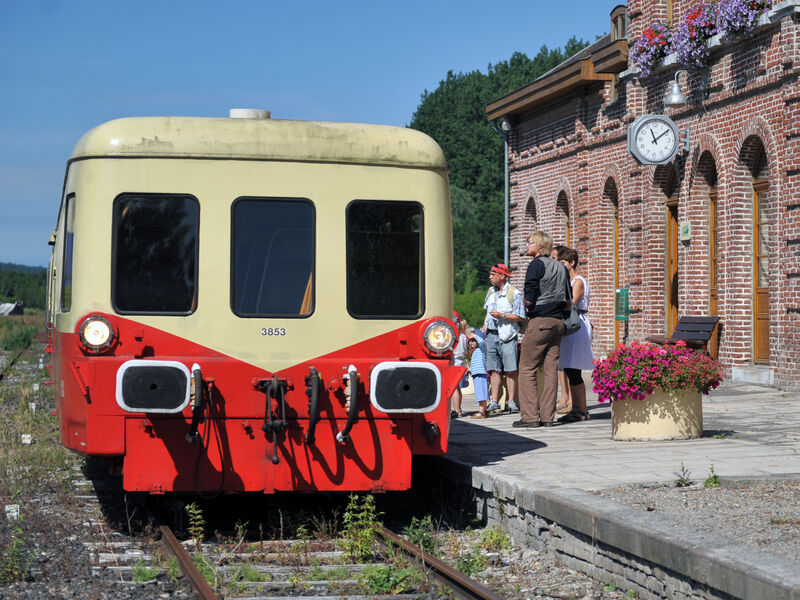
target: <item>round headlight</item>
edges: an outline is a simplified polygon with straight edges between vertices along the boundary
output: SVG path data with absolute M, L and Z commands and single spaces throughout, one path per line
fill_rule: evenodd
M 441 355 L 451 351 L 455 344 L 456 336 L 454 329 L 446 321 L 438 320 L 429 325 L 426 329 L 424 335 L 424 340 L 427 350 L 434 354 Z
M 81 344 L 87 351 L 95 354 L 100 353 L 112 346 L 116 338 L 116 333 L 111 323 L 104 317 L 97 315 L 92 315 L 83 322 L 78 332 Z

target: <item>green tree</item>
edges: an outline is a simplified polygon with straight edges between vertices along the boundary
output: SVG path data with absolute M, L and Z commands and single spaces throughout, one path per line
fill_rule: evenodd
M 520 52 L 514 53 L 509 60 L 488 66 L 486 75 L 479 71 L 455 74 L 450 70 L 434 91 L 425 90 L 409 126 L 428 134 L 441 145 L 449 164 L 453 218 L 455 288 L 458 293 L 470 293 L 464 286 L 477 270 L 479 288 L 483 284 L 490 265 L 503 259 L 504 214 L 503 197 L 503 141 L 487 119 L 485 108 L 487 104 L 530 83 L 589 44 L 573 37 L 560 49 L 550 50 L 544 45 L 533 59 Z
M 41 267 L 30 267 L 8 263 L 0 263 L 0 302 L 11 302 L 22 301 L 25 307 L 42 309 L 45 307 L 46 295 L 47 270 Z

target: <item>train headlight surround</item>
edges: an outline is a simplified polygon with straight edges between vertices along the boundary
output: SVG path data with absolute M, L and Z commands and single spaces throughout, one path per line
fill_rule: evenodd
M 112 323 L 106 318 L 100 315 L 91 315 L 82 322 L 78 331 L 79 340 L 83 349 L 92 354 L 101 354 L 113 346 L 117 339 L 117 333 Z
M 441 356 L 451 351 L 455 345 L 456 341 L 456 333 L 452 326 L 444 320 L 436 320 L 428 325 L 425 330 L 423 337 L 425 347 L 430 354 Z

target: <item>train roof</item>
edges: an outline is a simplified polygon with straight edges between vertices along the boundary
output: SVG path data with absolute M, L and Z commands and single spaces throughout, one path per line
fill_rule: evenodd
M 238 118 L 161 117 L 134 117 L 109 121 L 90 130 L 77 142 L 70 161 L 100 157 L 236 158 L 254 160 L 279 160 L 374 164 L 440 169 L 447 169 L 445 156 L 437 143 L 426 134 L 408 128 L 350 123 Z

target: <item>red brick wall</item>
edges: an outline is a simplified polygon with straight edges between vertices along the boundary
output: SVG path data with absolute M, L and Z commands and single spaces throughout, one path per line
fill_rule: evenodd
M 587 90 L 520 118 L 510 134 L 511 256 L 514 283 L 521 286 L 528 258 L 519 256 L 534 225 L 552 234 L 556 244 L 565 242 L 563 201 L 566 197 L 571 245 L 579 251 L 582 271 L 590 282 L 592 297 L 590 315 L 595 328 L 595 354 L 607 354 L 615 344 L 614 299 L 616 263 L 620 286 L 630 286 L 630 316 L 628 341 L 666 332 L 667 188 L 672 177 L 679 221 L 691 221 L 692 240 L 678 243 L 679 298 L 680 314 L 709 314 L 710 235 L 708 193 L 716 172 L 718 219 L 718 300 L 722 329 L 719 357 L 728 368 L 753 364 L 753 187 L 755 159 L 762 147 L 767 158 L 760 175 L 769 179 L 769 210 L 770 363 L 777 386 L 800 389 L 800 85 L 800 50 L 796 24 L 787 16 L 751 38 L 717 48 L 710 71 L 681 75 L 681 84 L 691 101 L 687 107 L 667 112 L 682 129 L 690 127 L 690 151 L 665 167 L 639 165 L 626 151 L 627 126 L 642 113 L 663 113 L 663 98 L 678 66 L 663 68 L 644 81 L 630 76 L 619 83 L 619 100 L 609 105 L 609 85 Z M 666 1 L 629 0 L 629 39 L 634 40 L 653 20 L 666 18 Z M 677 20 L 693 2 L 675 0 L 673 6 Z M 615 203 L 618 226 L 618 243 L 614 239 Z

